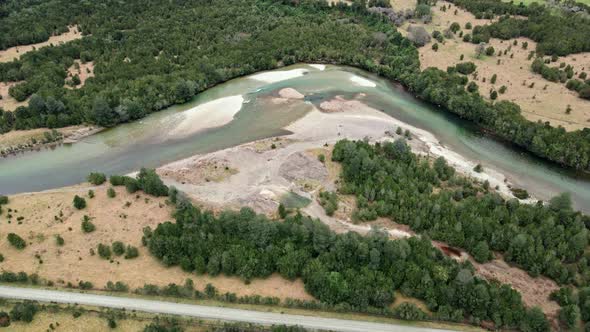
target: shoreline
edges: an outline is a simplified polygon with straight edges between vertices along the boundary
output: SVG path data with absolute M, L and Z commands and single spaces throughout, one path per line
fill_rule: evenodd
M 64 144 L 73 144 L 85 138 L 98 133 L 106 129 L 107 128 L 90 125 L 91 126 L 80 126 L 67 127 L 56 129 L 41 128 L 31 129 L 29 135 L 25 132 L 21 131 L 16 133 L 24 134 L 22 138 L 27 140 L 25 141 L 8 146 L 0 150 L 0 157 L 5 158 L 15 157 L 20 154 L 39 151 L 42 149 L 51 149 Z M 5 135 L 12 133 L 13 131 L 0 135 L 0 140 L 4 134 Z M 38 136 L 44 135 L 42 139 Z M 37 133 L 32 132 L 37 131 Z
M 283 127 L 289 134 L 267 138 L 204 154 L 198 154 L 167 163 L 157 168 L 164 181 L 187 193 L 197 200 L 215 207 L 227 207 L 252 204 L 253 208 L 262 208 L 257 212 L 270 213 L 276 210 L 278 198 L 288 192 L 294 192 L 303 196 L 309 196 L 290 181 L 286 180 L 280 173 L 284 164 L 293 164 L 292 155 L 303 154 L 307 151 L 332 145 L 343 139 L 359 140 L 369 136 L 370 142 L 383 142 L 405 137 L 391 133 L 398 127 L 411 132 L 411 139 L 406 141 L 414 153 L 434 159 L 441 156 L 463 176 L 482 182 L 488 181 L 491 188 L 507 199 L 515 198 L 510 189 L 510 183 L 502 173 L 488 166 L 480 174 L 472 169 L 479 163 L 467 158 L 439 143 L 434 134 L 415 127 L 368 106 L 357 99 L 348 100 L 338 96 L 313 109 L 302 117 Z M 231 174 L 219 175 L 218 167 L 232 170 Z M 289 98 L 289 102 L 304 102 L 294 93 L 293 98 Z M 535 203 L 534 197 L 519 202 L 526 203 Z M 215 166 L 215 175 L 204 170 Z M 197 179 L 194 173 L 203 173 L 202 177 Z M 313 162 L 306 161 L 305 167 Z M 285 97 L 274 97 L 279 100 Z M 324 104 L 327 109 L 321 109 Z

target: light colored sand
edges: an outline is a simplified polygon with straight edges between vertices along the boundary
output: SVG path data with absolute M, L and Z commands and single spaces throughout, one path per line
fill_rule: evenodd
M 294 78 L 302 76 L 308 72 L 308 70 L 303 68 L 298 68 L 294 69 L 281 71 L 275 71 L 277 70 L 272 71 L 264 72 L 248 76 L 248 78 L 269 83 L 273 83 Z
M 78 26 L 70 26 L 68 32 L 55 36 L 51 36 L 47 41 L 35 44 L 19 46 L 12 47 L 5 50 L 0 51 L 0 62 L 8 62 L 19 58 L 23 54 L 33 50 L 41 48 L 47 46 L 57 45 L 68 42 L 74 40 L 82 38 L 82 35 L 79 31 Z
M 523 116 L 532 121 L 548 121 L 554 126 L 560 125 L 567 130 L 575 130 L 590 126 L 590 101 L 579 98 L 577 93 L 567 89 L 563 83 L 547 81 L 539 75 L 532 72 L 530 68 L 533 59 L 528 60 L 529 52 L 536 50 L 536 42 L 526 38 L 517 38 L 518 46 L 511 45 L 515 39 L 504 41 L 492 38 L 489 44 L 495 48 L 495 56 L 476 58 L 475 53 L 476 44 L 463 42 L 457 34 L 454 39 L 445 39 L 444 43 L 438 43 L 440 48 L 436 52 L 430 47 L 434 39 L 427 45 L 419 49 L 421 68 L 436 67 L 443 70 L 460 62 L 471 61 L 477 65 L 476 75 L 469 75 L 470 80 L 475 82 L 479 87 L 480 94 L 485 98 L 489 98 L 491 90 L 499 90 L 503 84 L 507 87 L 506 94 L 498 94 L 498 100 L 506 100 L 513 101 L 521 107 Z M 443 1 L 439 1 L 431 10 L 434 14 L 433 22 L 424 27 L 430 32 L 437 30 L 442 32 L 454 22 L 458 22 L 465 34 L 472 31 L 464 29 L 465 23 L 471 22 L 473 26 L 489 24 L 490 20 L 476 19 L 472 14 Z M 590 75 L 590 53 L 581 53 L 559 58 L 548 66 L 558 66 L 562 62 L 572 65 L 575 73 L 585 72 Z M 445 12 L 441 12 L 440 7 L 444 4 L 452 7 Z M 495 84 L 491 84 L 491 76 L 497 74 L 497 80 Z M 507 55 L 497 56 L 498 51 L 508 50 Z M 567 115 L 565 111 L 569 104 L 573 111 Z M 527 50 L 521 47 L 522 42 L 528 42 Z M 465 60 L 459 60 L 462 53 Z M 459 14 L 454 15 L 455 8 Z
M 292 156 L 311 150 L 321 148 L 326 144 L 331 145 L 344 138 L 356 140 L 368 137 L 373 141 L 395 140 L 385 132 L 393 132 L 398 126 L 410 130 L 414 138 L 408 142 L 415 152 L 433 157 L 443 156 L 462 173 L 473 177 L 481 181 L 488 180 L 492 187 L 498 186 L 503 195 L 512 196 L 503 175 L 486 166 L 483 173 L 477 173 L 472 170 L 478 162 L 468 160 L 441 145 L 432 134 L 404 123 L 368 106 L 357 100 L 347 100 L 339 96 L 329 101 L 332 112 L 326 113 L 315 109 L 285 128 L 294 134 L 287 136 L 290 141 L 287 145 L 275 144 L 276 148 L 260 150 L 256 148 L 260 143 L 255 142 L 203 155 L 198 155 L 166 165 L 159 170 L 165 181 L 188 193 L 199 202 L 216 209 L 226 206 L 234 208 L 248 205 L 260 213 L 271 215 L 275 213 L 279 203 L 277 198 L 288 192 L 292 191 L 310 199 L 320 188 L 334 188 L 333 177 L 311 181 L 301 181 L 291 178 L 281 171 L 288 164 L 293 164 Z M 237 168 L 239 172 L 223 179 L 222 181 L 205 183 L 195 180 L 192 175 L 204 172 L 207 164 L 215 160 L 221 160 L 230 168 Z M 320 163 L 312 157 L 298 167 L 314 167 L 314 161 Z M 358 230 L 368 231 L 363 225 Z M 315 213 L 323 210 L 320 206 Z
M 210 128 L 219 127 L 231 122 L 237 112 L 241 109 L 244 98 L 240 95 L 235 95 L 217 99 L 197 106 L 181 113 L 177 115 L 181 119 L 176 127 L 169 132 L 169 135 L 176 136 L 185 136 Z
M 281 89 L 278 93 L 280 97 L 288 99 L 303 99 L 305 96 L 296 90 L 292 88 L 283 88 L 285 89 Z
M 415 9 L 416 5 L 416 0 L 390 0 L 390 3 L 393 9 L 397 11 L 402 10 L 411 9 L 411 10 Z
M 309 64 L 310 67 L 317 69 L 321 71 L 325 70 L 326 66 L 327 65 L 321 64 Z
M 0 108 L 2 108 L 6 111 L 13 111 L 20 106 L 26 106 L 28 103 L 28 99 L 24 101 L 19 102 L 15 99 L 9 95 L 9 89 L 13 86 L 23 82 L 21 81 L 17 82 L 0 82 L 0 95 L 3 99 L 0 99 Z
M 362 77 L 356 75 L 352 75 L 349 79 L 351 79 L 349 80 L 357 85 L 365 87 L 376 87 L 376 83 L 372 81 Z
M 165 198 L 155 198 L 142 193 L 128 194 L 124 188 L 116 187 L 117 197 L 109 199 L 106 194 L 107 185 L 93 187 L 97 197 L 90 200 L 87 196 L 89 186 L 85 184 L 77 186 L 39 193 L 11 196 L 9 206 L 3 206 L 5 212 L 0 217 L 2 228 L 0 232 L 0 251 L 5 257 L 4 262 L 0 263 L 0 268 L 10 271 L 24 271 L 28 273 L 38 273 L 40 277 L 55 281 L 57 286 L 63 285 L 69 282 L 76 284 L 81 280 L 90 281 L 98 288 L 103 288 L 108 281 L 121 281 L 126 283 L 133 289 L 142 286 L 147 283 L 162 286 L 172 283 L 182 284 L 188 278 L 194 279 L 196 289 L 201 289 L 210 282 L 222 292 L 233 292 L 239 295 L 255 295 L 299 298 L 306 299 L 312 298 L 305 292 L 302 281 L 288 281 L 275 274 L 266 280 L 254 280 L 248 285 L 236 277 L 219 276 L 214 278 L 207 276 L 200 276 L 182 271 L 179 267 L 167 268 L 149 254 L 148 250 L 141 245 L 142 229 L 147 226 L 155 228 L 158 223 L 171 220 L 172 207 L 165 204 Z M 89 251 L 92 247 L 96 251 L 98 243 L 111 243 L 118 240 L 138 247 L 141 256 L 131 260 L 127 260 L 117 257 L 113 263 L 95 256 L 91 256 Z M 22 251 L 17 250 L 8 243 L 5 236 L 10 232 L 17 233 L 28 242 L 28 246 Z M 96 231 L 88 234 L 81 232 L 81 220 L 83 215 L 89 215 L 96 226 Z M 72 201 L 75 194 L 86 197 L 88 207 L 81 211 L 73 208 Z M 58 233 L 65 239 L 65 246 L 57 247 L 54 237 Z M 7 220 L 7 208 L 15 210 L 11 224 Z M 16 218 L 23 215 L 22 225 L 17 224 Z M 44 261 L 41 265 L 35 255 Z M 64 216 L 59 221 L 60 210 Z M 126 202 L 130 202 L 131 206 L 126 206 Z

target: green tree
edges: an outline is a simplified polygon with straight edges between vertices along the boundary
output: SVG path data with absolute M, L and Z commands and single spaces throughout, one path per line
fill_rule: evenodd
M 74 196 L 73 203 L 74 207 L 79 210 L 84 209 L 86 206 L 86 202 L 84 198 L 80 197 L 77 195 Z
M 38 305 L 34 302 L 28 301 L 24 301 L 24 302 L 16 304 L 10 312 L 11 319 L 14 321 L 21 321 L 31 323 L 35 315 L 38 311 Z
M 10 244 L 17 249 L 21 250 L 25 248 L 27 246 L 26 242 L 23 238 L 18 235 L 14 233 L 9 233 L 7 236 L 7 238 Z
M 102 173 L 90 173 L 87 178 L 88 182 L 89 182 L 94 185 L 100 185 L 106 182 L 106 176 Z

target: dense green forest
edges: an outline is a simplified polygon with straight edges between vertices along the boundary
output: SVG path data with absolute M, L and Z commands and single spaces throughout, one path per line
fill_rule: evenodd
M 570 283 L 580 286 L 590 286 L 590 254 L 586 251 L 589 239 L 590 217 L 572 210 L 569 196 L 565 194 L 553 198 L 548 205 L 538 204 L 520 204 L 517 199 L 505 200 L 498 194 L 490 190 L 487 183 L 479 185 L 456 174 L 441 156 L 431 166 L 427 159 L 421 158 L 412 153 L 406 143 L 401 139 L 391 143 L 371 145 L 365 142 L 340 141 L 335 147 L 332 158 L 343 165 L 341 193 L 357 195 L 358 208 L 355 217 L 361 220 L 372 220 L 379 216 L 392 218 L 396 222 L 409 225 L 413 230 L 454 246 L 466 249 L 478 262 L 485 262 L 492 258 L 492 251 L 503 253 L 506 261 L 516 263 L 534 276 L 543 274 L 562 284 Z
M 60 34 L 68 31 L 68 25 L 76 22 L 78 16 L 92 14 L 93 7 L 90 3 L 82 1 L 54 1 L 32 0 L 19 0 L 17 1 L 1 1 L 0 6 L 0 51 L 13 46 L 32 44 L 46 41 L 50 36 Z
M 345 140 L 338 142 L 333 152 L 333 159 L 343 164 L 341 193 L 356 195 L 358 208 L 353 217 L 358 220 L 373 220 L 379 217 L 388 217 L 399 223 L 409 225 L 412 230 L 456 247 L 465 248 L 479 263 L 493 259 L 493 252 L 501 253 L 504 260 L 525 269 L 532 276 L 544 275 L 565 286 L 562 290 L 569 290 L 570 295 L 558 301 L 562 307 L 560 318 L 562 322 L 576 323 L 580 312 L 583 320 L 588 322 L 590 317 L 585 311 L 590 308 L 590 255 L 588 248 L 590 237 L 590 216 L 572 210 L 568 194 L 556 195 L 546 206 L 541 202 L 532 205 L 519 203 L 517 199 L 506 200 L 491 190 L 487 182 L 479 184 L 455 174 L 455 170 L 441 157 L 432 163 L 412 153 L 404 140 L 372 145 L 362 141 L 353 142 Z M 579 288 L 577 295 L 573 295 L 572 288 Z
M 467 319 L 474 324 L 489 320 L 498 328 L 519 328 L 525 331 L 548 331 L 549 325 L 539 308 L 525 309 L 520 294 L 506 285 L 491 283 L 474 276 L 473 268 L 468 264 L 461 265 L 435 249 L 427 238 L 412 238 L 401 240 L 389 240 L 386 234 L 376 232 L 367 237 L 354 233 L 334 234 L 326 225 L 299 214 L 287 217 L 283 222 L 271 221 L 247 208 L 234 212 L 223 212 L 217 218 L 210 212 L 203 212 L 189 203 L 180 202 L 175 214 L 176 222 L 163 222 L 155 230 L 145 229 L 143 239 L 152 254 L 167 265 L 180 265 L 184 270 L 199 273 L 235 275 L 246 281 L 256 278 L 265 278 L 276 272 L 289 279 L 301 277 L 308 292 L 324 303 L 337 306 L 342 310 L 368 311 L 372 308 L 386 309 L 394 300 L 394 291 L 423 300 L 435 315 L 433 319 L 460 321 Z
M 0 112 L 0 132 L 41 127 L 59 127 L 87 122 L 108 126 L 137 119 L 175 103 L 185 102 L 204 89 L 235 77 L 299 62 L 322 62 L 355 66 L 401 82 L 420 98 L 476 123 L 498 136 L 545 158 L 565 166 L 590 171 L 590 129 L 568 133 L 562 128 L 551 127 L 548 123 L 533 123 L 523 118 L 517 105 L 509 102 L 489 103 L 476 92 L 466 92 L 464 76 L 435 69 L 420 72 L 418 54 L 411 42 L 401 36 L 385 16 L 370 13 L 362 6 L 328 6 L 326 2 L 311 0 L 294 2 L 278 0 L 182 1 L 169 2 L 153 1 L 106 1 L 99 3 L 78 1 L 50 0 L 33 2 L 25 13 L 39 22 L 53 22 L 54 30 L 63 28 L 64 24 L 78 24 L 87 37 L 70 43 L 25 54 L 19 60 L 0 64 L 0 81 L 23 81 L 10 89 L 10 94 L 18 100 L 30 99 L 28 107 L 20 107 L 14 112 Z M 88 79 L 83 88 L 71 90 L 64 88 L 67 69 L 75 59 L 94 62 L 95 77 Z M 0 18 L 0 24 L 6 32 L 24 30 L 22 21 L 6 16 Z M 47 1 L 57 8 L 72 6 L 72 14 L 66 22 L 51 11 L 42 11 Z M 5 8 L 24 6 L 8 1 Z

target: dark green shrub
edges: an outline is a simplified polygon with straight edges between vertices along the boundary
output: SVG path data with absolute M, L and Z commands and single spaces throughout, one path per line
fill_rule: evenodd
M 34 316 L 38 311 L 38 305 L 34 302 L 28 301 L 24 301 L 24 302 L 16 304 L 13 308 L 10 313 L 11 319 L 15 321 L 23 321 L 29 323 L 33 320 Z
M 9 233 L 7 236 L 7 238 L 10 244 L 16 248 L 20 250 L 24 249 L 27 245 L 25 240 L 18 235 L 14 233 Z
M 110 259 L 111 257 L 111 250 L 110 246 L 100 243 L 98 246 L 98 252 L 100 257 L 104 259 Z
M 476 65 L 472 62 L 465 62 L 461 63 L 458 63 L 456 66 L 457 71 L 462 74 L 467 75 L 473 73 L 476 69 Z
M 129 245 L 128 245 L 126 249 L 126 252 L 124 258 L 127 259 L 131 259 L 135 258 L 139 256 L 139 252 L 137 248 L 133 246 Z
M 81 224 L 81 229 L 82 229 L 84 233 L 90 233 L 96 230 L 96 228 L 94 224 L 88 220 L 83 220 Z
M 118 256 L 123 255 L 121 254 L 125 253 L 125 245 L 120 241 L 114 241 L 112 245 L 113 253 Z
M 87 178 L 88 182 L 95 185 L 100 185 L 106 182 L 106 178 L 105 174 L 101 173 L 90 173 Z
M 77 195 L 76 195 L 73 200 L 74 207 L 79 210 L 83 209 L 86 207 L 86 203 L 85 199 Z

